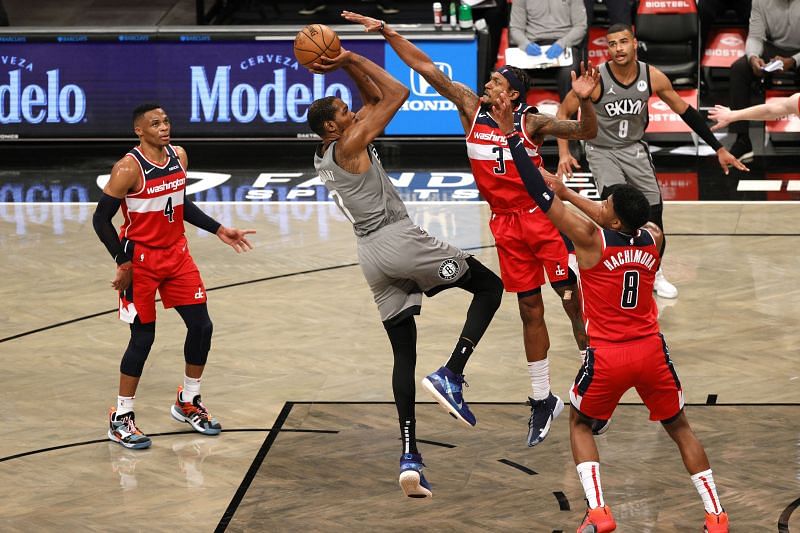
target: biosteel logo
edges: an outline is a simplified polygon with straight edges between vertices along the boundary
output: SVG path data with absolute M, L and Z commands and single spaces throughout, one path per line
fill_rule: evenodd
M 23 57 L 0 54 L 0 66 L 9 66 L 6 80 L 0 79 L 0 124 L 15 124 L 24 122 L 32 124 L 37 124 L 42 122 L 75 124 L 83 120 L 86 110 L 86 95 L 84 90 L 76 84 L 62 85 L 60 68 L 46 71 L 46 79 L 40 84 L 34 83 L 34 64 Z
M 230 65 L 217 66 L 210 72 L 203 66 L 190 66 L 191 102 L 190 122 L 221 123 L 231 122 L 250 123 L 259 118 L 266 123 L 287 122 L 306 123 L 308 107 L 315 100 L 329 96 L 339 96 L 348 106 L 352 106 L 352 94 L 348 87 L 340 83 L 335 83 L 326 87 L 324 75 L 314 74 L 311 86 L 301 83 L 287 84 L 287 71 L 292 70 L 298 71 L 299 66 L 295 60 L 279 54 L 264 54 L 240 61 L 239 70 L 243 71 L 264 64 L 269 65 L 271 76 L 267 74 L 265 84 L 258 86 L 245 82 L 237 83 Z

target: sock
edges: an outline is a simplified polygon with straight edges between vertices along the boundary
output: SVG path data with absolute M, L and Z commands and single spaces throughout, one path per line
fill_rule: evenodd
M 691 478 L 696 488 L 702 499 L 706 512 L 714 514 L 720 514 L 723 510 L 718 497 L 711 469 L 691 475 Z
M 602 493 L 602 488 L 600 478 L 600 466 L 598 462 L 584 462 L 577 465 L 577 469 L 580 480 L 583 486 L 589 508 L 592 509 L 604 506 L 605 504 Z
M 457 375 L 463 374 L 465 366 L 470 356 L 474 350 L 474 344 L 469 340 L 463 337 L 461 337 L 445 366 L 447 368 Z
M 415 427 L 415 419 L 407 420 L 400 420 L 401 437 L 403 444 L 403 454 L 411 453 L 414 454 L 419 454 L 416 444 Z
M 181 394 L 181 401 L 186 402 L 192 402 L 195 396 L 201 393 L 200 392 L 201 378 L 192 378 L 184 375 L 184 381 L 183 390 Z
M 135 396 L 128 397 L 122 396 L 118 396 L 117 402 L 117 406 L 116 415 L 118 417 L 134 410 L 134 404 Z
M 550 395 L 549 368 L 549 362 L 547 358 L 540 361 L 528 362 L 528 369 L 531 381 L 533 393 L 532 399 L 536 400 L 544 400 Z

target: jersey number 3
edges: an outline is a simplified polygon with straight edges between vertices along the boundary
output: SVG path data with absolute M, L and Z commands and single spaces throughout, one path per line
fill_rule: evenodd
M 625 271 L 623 278 L 623 287 L 621 301 L 621 307 L 624 309 L 631 309 L 636 308 L 638 302 L 639 288 L 639 271 Z
M 503 147 L 499 146 L 494 146 L 492 151 L 497 154 L 496 163 L 497 161 L 497 166 L 492 169 L 495 174 L 506 174 L 506 169 L 504 157 L 504 151 Z

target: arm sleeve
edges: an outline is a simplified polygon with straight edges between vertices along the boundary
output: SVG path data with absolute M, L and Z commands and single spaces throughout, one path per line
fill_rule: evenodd
M 215 234 L 221 226 L 221 224 L 206 214 L 190 200 L 186 197 L 184 197 L 184 220 L 189 223 L 210 233 Z
M 680 115 L 681 119 L 709 145 L 716 151 L 723 147 L 722 145 L 716 138 L 709 128 L 706 122 L 699 113 L 693 106 L 689 105 L 683 114 Z
M 121 199 L 103 193 L 98 203 L 93 216 L 93 226 L 96 233 L 101 241 L 105 246 L 112 257 L 118 265 L 125 263 L 132 259 L 124 253 L 122 245 L 112 223 L 112 219 L 117 212 L 121 204 Z
M 514 162 L 521 177 L 524 185 L 528 193 L 545 213 L 550 209 L 553 201 L 554 194 L 547 186 L 541 174 L 531 160 L 524 146 L 524 143 L 518 132 L 514 132 L 512 135 L 508 136 L 508 145 L 512 155 Z

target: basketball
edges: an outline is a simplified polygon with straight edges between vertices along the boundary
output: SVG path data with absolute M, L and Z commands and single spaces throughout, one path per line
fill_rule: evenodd
M 302 29 L 296 36 L 294 42 L 294 53 L 299 63 L 305 67 L 309 67 L 312 64 L 323 54 L 330 58 L 334 58 L 339 55 L 341 48 L 339 36 L 332 29 L 325 25 L 317 24 L 311 24 Z

